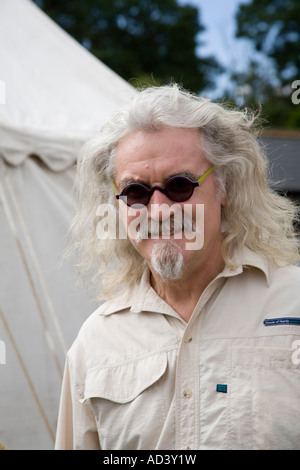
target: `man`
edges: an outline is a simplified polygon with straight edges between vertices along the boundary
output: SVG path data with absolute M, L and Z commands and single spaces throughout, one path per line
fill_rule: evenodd
M 78 163 L 77 184 L 79 207 L 72 227 L 77 245 L 82 248 L 84 269 L 94 268 L 94 281 L 107 300 L 85 323 L 68 354 L 62 391 L 56 449 L 169 449 L 300 449 L 300 443 L 300 269 L 294 265 L 299 261 L 299 243 L 293 228 L 296 210 L 288 200 L 279 196 L 269 188 L 266 180 L 267 162 L 253 130 L 254 118 L 246 113 L 230 110 L 188 93 L 175 85 L 147 89 L 139 93 L 87 146 Z

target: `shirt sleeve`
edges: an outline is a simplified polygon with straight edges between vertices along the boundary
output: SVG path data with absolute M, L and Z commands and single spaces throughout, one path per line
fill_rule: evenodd
M 82 402 L 80 399 L 80 395 L 77 389 L 71 371 L 70 362 L 67 356 L 65 367 L 62 385 L 59 409 L 58 418 L 55 447 L 56 450 L 100 450 L 99 438 L 95 419 L 91 408 L 88 401 Z

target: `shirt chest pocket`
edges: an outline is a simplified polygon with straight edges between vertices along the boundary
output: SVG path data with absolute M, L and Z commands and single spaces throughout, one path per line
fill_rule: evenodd
M 94 368 L 89 371 L 86 379 L 84 397 L 83 402 L 87 402 L 91 406 L 96 420 L 100 443 L 102 449 L 122 450 L 127 449 L 149 449 L 154 448 L 157 437 L 160 433 L 163 424 L 165 412 L 162 385 L 163 378 L 167 367 L 167 357 L 165 353 L 160 353 L 130 362 L 123 363 L 104 368 Z
M 228 395 L 230 406 L 230 440 L 232 448 L 243 449 L 300 449 L 300 366 L 292 362 L 293 351 L 288 349 L 266 348 L 233 348 L 231 353 L 230 376 L 230 388 Z

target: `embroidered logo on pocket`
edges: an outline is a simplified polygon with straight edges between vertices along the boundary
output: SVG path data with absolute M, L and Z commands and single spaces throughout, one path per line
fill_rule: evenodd
M 283 317 L 281 318 L 277 318 L 265 319 L 263 323 L 264 323 L 265 326 L 282 325 L 299 325 L 300 327 L 300 318 L 298 317 Z

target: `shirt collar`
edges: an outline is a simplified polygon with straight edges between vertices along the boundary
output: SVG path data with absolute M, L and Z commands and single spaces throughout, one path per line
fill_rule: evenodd
M 144 271 L 139 285 L 125 290 L 113 299 L 101 305 L 99 309 L 99 315 L 104 316 L 124 310 L 130 309 L 131 312 L 152 311 L 165 314 L 174 314 L 174 310 L 165 302 L 159 297 L 150 284 L 150 271 L 148 267 Z
M 240 251 L 236 253 L 232 260 L 234 265 L 236 266 L 236 270 L 232 270 L 232 275 L 238 274 L 246 268 L 252 268 L 257 269 L 263 272 L 265 276 L 268 287 L 270 284 L 270 263 L 265 257 L 258 253 L 254 252 L 247 247 L 243 247 Z M 229 276 L 231 271 L 229 267 L 225 267 L 224 272 L 223 270 L 224 275 Z
M 175 311 L 165 302 L 159 297 L 150 284 L 150 272 L 147 267 L 142 276 L 140 284 L 132 288 L 126 289 L 113 299 L 101 305 L 99 309 L 99 315 L 104 316 L 128 309 L 132 312 L 150 311 L 165 314 L 174 315 Z M 229 278 L 241 274 L 245 268 L 253 268 L 262 271 L 265 275 L 268 286 L 270 278 L 270 270 L 268 261 L 261 255 L 250 250 L 245 247 L 237 253 L 236 253 L 232 260 L 232 264 L 236 267 L 233 269 L 226 265 L 223 271 L 216 277 L 221 278 Z

